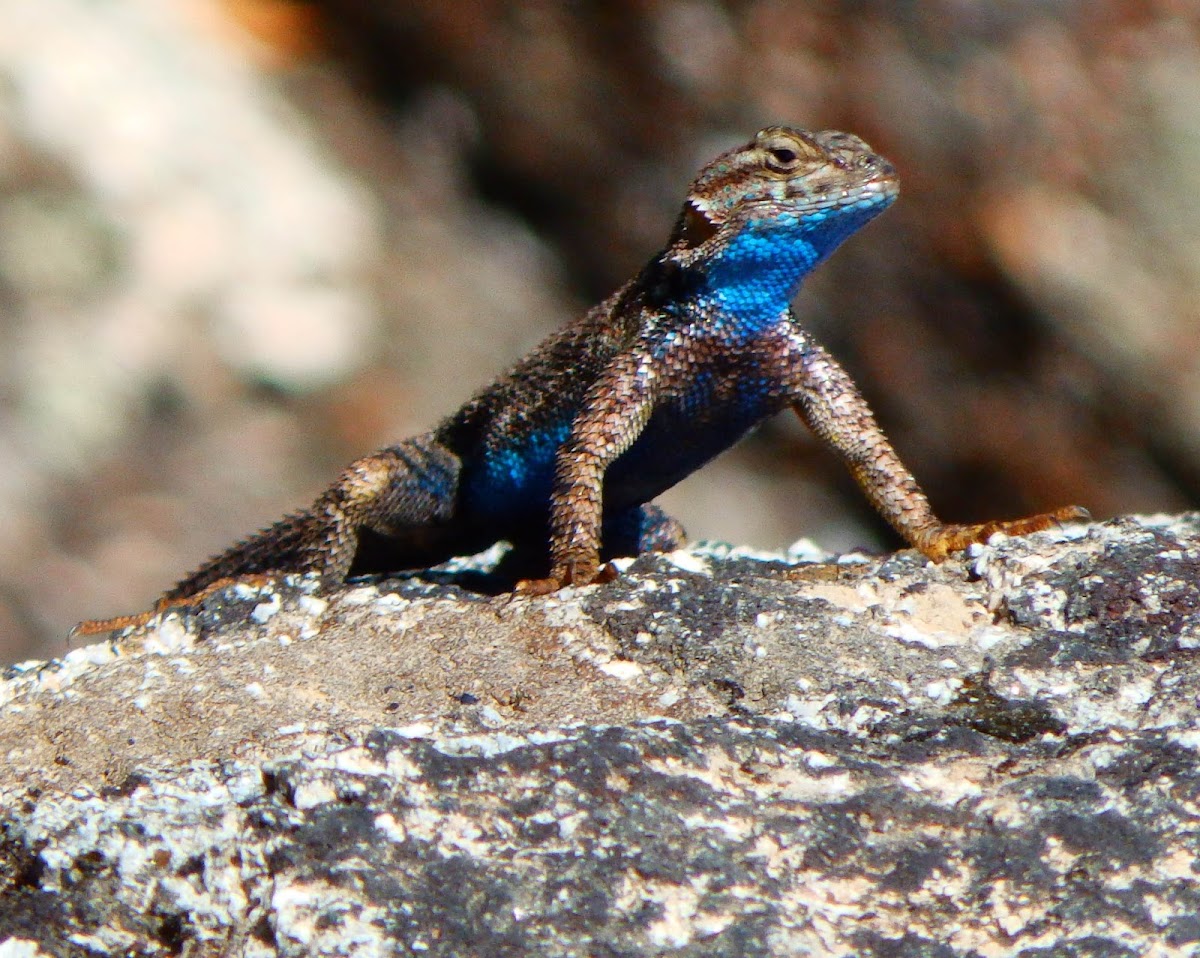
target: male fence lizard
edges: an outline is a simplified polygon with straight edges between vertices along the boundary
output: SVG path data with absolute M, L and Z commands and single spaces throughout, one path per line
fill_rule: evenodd
M 522 580 L 516 591 L 539 594 L 608 577 L 607 557 L 677 546 L 683 531 L 648 502 L 724 450 L 766 418 L 790 406 L 846 463 L 871 503 L 908 542 L 935 561 L 997 532 L 1022 534 L 1088 515 L 1076 506 L 1015 520 L 953 526 L 937 520 L 923 492 L 885 437 L 849 376 L 801 327 L 789 306 L 806 275 L 844 240 L 892 203 L 899 188 L 894 167 L 854 135 L 773 127 L 711 161 L 694 180 L 668 244 L 631 281 L 576 321 L 560 330 L 433 430 L 353 462 L 314 503 L 213 558 L 165 594 L 150 613 L 82 623 L 77 632 L 94 633 L 139 624 L 172 607 L 191 605 L 235 578 L 272 573 L 318 573 L 325 589 L 341 583 L 374 551 L 379 569 L 419 569 L 508 539 L 514 551 L 541 561 L 542 578 Z

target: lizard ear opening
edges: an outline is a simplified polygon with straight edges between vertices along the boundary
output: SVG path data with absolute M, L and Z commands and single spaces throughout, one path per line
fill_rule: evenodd
M 694 249 L 716 234 L 717 226 L 699 209 L 691 201 L 685 205 L 681 219 L 680 234 L 684 249 Z

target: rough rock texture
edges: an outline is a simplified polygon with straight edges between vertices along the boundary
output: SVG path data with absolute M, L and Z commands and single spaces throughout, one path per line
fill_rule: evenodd
M 618 582 L 535 600 L 484 597 L 444 583 L 387 580 L 316 598 L 308 581 L 227 590 L 197 615 L 9 671 L 0 691 L 0 955 L 654 955 L 1081 956 L 1186 955 L 1200 952 L 1200 673 L 1200 514 L 1125 520 L 992 544 L 937 568 L 910 552 L 879 558 L 775 562 L 713 546 L 637 561 Z

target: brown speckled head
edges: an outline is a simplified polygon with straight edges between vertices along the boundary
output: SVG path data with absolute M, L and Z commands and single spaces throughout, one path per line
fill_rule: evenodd
M 688 200 L 672 234 L 672 247 L 682 253 L 697 249 L 701 256 L 712 251 L 703 246 L 720 232 L 725 244 L 738 232 L 738 220 L 750 224 L 789 216 L 810 221 L 812 225 L 831 224 L 835 216 L 846 221 L 828 250 L 819 250 L 822 259 L 839 240 L 890 204 L 900 192 L 895 168 L 857 136 L 837 131 L 810 132 L 776 125 L 761 130 L 750 143 L 722 154 L 704 168 L 692 183 Z

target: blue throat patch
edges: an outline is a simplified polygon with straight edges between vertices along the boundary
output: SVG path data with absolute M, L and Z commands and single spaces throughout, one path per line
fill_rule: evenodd
M 890 198 L 873 196 L 856 204 L 799 214 L 790 212 L 767 218 L 749 220 L 740 232 L 707 263 L 705 284 L 709 297 L 723 310 L 751 326 L 761 326 L 778 318 L 796 296 L 804 278 L 848 237 L 890 204 Z

